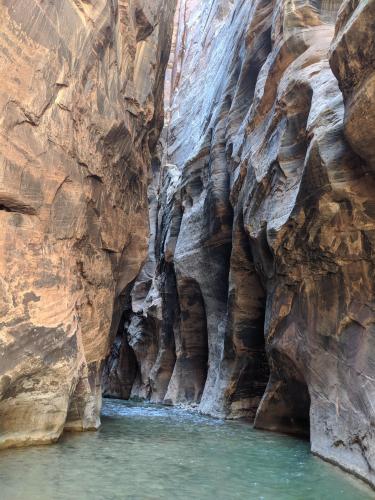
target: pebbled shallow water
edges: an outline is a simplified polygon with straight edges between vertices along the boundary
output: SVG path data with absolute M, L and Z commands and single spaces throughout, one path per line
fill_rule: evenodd
M 358 500 L 375 498 L 375 494 L 362 483 L 310 454 L 308 443 L 291 437 L 253 430 L 247 423 L 219 421 L 180 409 L 111 400 L 105 400 L 103 408 L 102 429 L 97 433 L 65 434 L 59 444 L 48 446 L 0 452 L 0 500 L 115 500 L 119 499 L 156 500 L 212 500 L 250 499 L 279 500 Z

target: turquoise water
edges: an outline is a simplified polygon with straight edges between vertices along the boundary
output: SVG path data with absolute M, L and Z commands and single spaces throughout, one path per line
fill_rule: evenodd
M 180 409 L 109 400 L 104 403 L 101 431 L 95 433 L 67 434 L 56 445 L 0 452 L 0 500 L 120 500 L 124 499 L 215 500 L 248 499 L 297 500 L 358 500 L 375 498 L 375 494 L 359 481 L 311 455 L 308 443 L 290 437 L 253 430 L 248 424 L 236 422 L 224 422 L 204 417 Z

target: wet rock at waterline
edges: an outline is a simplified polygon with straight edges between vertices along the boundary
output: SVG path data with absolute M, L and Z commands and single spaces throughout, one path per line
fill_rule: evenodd
M 116 332 L 129 288 L 146 257 L 148 232 L 147 209 L 147 189 L 149 169 L 163 121 L 163 97 L 164 75 L 170 48 L 174 0 L 63 0 L 48 2 L 33 0 L 1 0 L 0 9 L 0 274 L 0 447 L 49 442 L 57 439 L 64 428 L 78 430 L 98 428 L 101 397 L 101 365 Z
M 265 1 L 241 2 L 180 0 L 177 10 L 167 98 L 170 120 L 165 134 L 167 144 L 159 191 L 158 216 L 152 215 L 155 233 L 152 259 L 155 272 L 143 288 L 143 306 L 136 291 L 124 319 L 129 328 L 120 332 L 127 349 L 132 349 L 137 363 L 132 394 L 167 403 L 198 403 L 202 412 L 227 418 L 249 417 L 259 428 L 310 436 L 312 451 L 375 484 L 374 398 L 375 394 L 374 277 L 375 192 L 374 165 L 374 85 L 375 1 Z M 145 283 L 144 271 L 134 290 Z

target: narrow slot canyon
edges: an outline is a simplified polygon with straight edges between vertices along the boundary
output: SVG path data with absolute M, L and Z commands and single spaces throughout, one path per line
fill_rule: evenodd
M 0 365 L 0 497 L 5 500 L 112 500 L 121 499 L 200 500 L 243 498 L 360 500 L 375 498 L 375 171 L 375 0 L 59 0 L 0 0 Z

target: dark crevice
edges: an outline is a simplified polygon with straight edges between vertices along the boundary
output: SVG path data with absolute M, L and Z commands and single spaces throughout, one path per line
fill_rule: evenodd
M 256 428 L 286 433 L 308 438 L 310 437 L 310 410 L 311 402 L 308 387 L 303 374 L 297 368 L 292 360 L 287 356 L 279 352 L 272 352 L 271 359 L 272 373 L 268 384 L 266 393 L 256 417 Z
M 134 352 L 128 341 L 127 332 L 132 312 L 131 303 L 131 293 L 134 283 L 130 283 L 120 298 L 119 312 L 115 311 L 113 323 L 111 330 L 115 330 L 115 338 L 111 347 L 110 353 L 104 363 L 102 377 L 102 389 L 104 397 L 113 397 L 123 399 L 129 399 L 133 385 L 139 371 L 136 357 Z M 119 322 L 115 317 L 119 314 Z
M 149 21 L 146 16 L 142 9 L 137 8 L 135 12 L 135 16 L 136 24 L 137 28 L 136 41 L 139 42 L 146 40 L 153 32 L 155 28 Z
M 36 215 L 36 210 L 32 207 L 26 205 L 18 204 L 20 203 L 5 202 L 7 203 L 2 202 L 1 204 L 0 202 L 0 211 L 3 211 L 11 213 L 17 213 L 27 215 Z

